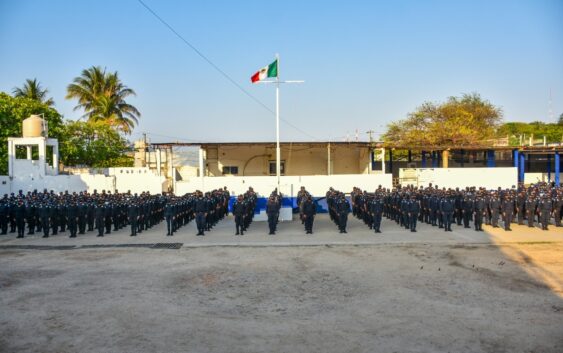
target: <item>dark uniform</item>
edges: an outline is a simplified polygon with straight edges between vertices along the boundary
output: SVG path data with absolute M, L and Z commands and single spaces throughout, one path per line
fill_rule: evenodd
M 243 220 L 246 213 L 246 205 L 245 203 L 242 195 L 239 195 L 237 200 L 233 203 L 232 210 L 233 215 L 235 219 L 236 232 L 235 235 L 243 235 Z
M 194 210 L 197 227 L 198 231 L 197 236 L 203 236 L 206 225 L 206 218 L 208 211 L 208 203 L 206 199 L 202 195 L 198 195 L 198 197 L 195 201 Z
M 270 196 L 266 205 L 266 213 L 268 218 L 269 234 L 270 235 L 274 235 L 276 230 L 279 211 L 279 205 L 277 201 L 274 196 Z
M 313 201 L 311 196 L 308 196 L 307 199 L 302 202 L 303 208 L 302 206 L 306 234 L 313 234 L 313 224 L 317 209 L 315 202 Z

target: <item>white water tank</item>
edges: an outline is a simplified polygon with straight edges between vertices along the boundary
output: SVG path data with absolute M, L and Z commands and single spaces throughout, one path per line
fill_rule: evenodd
M 47 125 L 45 121 L 38 115 L 32 115 L 28 118 L 22 121 L 22 137 L 47 137 Z

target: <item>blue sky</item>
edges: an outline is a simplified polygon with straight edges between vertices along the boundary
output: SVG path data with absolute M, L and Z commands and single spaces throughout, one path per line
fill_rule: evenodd
M 249 78 L 257 69 L 270 63 L 277 52 L 281 55 L 280 72 L 282 79 L 303 79 L 307 83 L 283 87 L 281 91 L 281 117 L 300 129 L 281 122 L 281 140 L 340 140 L 359 131 L 360 139 L 367 140 L 366 130 L 384 131 L 386 123 L 404 117 L 424 101 L 444 101 L 448 96 L 477 92 L 504 110 L 506 121 L 548 121 L 550 89 L 555 120 L 563 111 L 563 0 L 461 1 L 277 1 L 169 1 L 143 0 L 178 32 L 252 95 L 273 109 L 275 104 L 274 87 L 251 84 Z M 118 72 L 125 83 L 138 93 L 131 101 L 142 113 L 141 121 L 131 137 L 136 139 L 145 131 L 153 141 L 271 141 L 275 139 L 275 118 L 271 113 L 248 97 L 209 65 L 157 20 L 136 0 L 50 0 L 0 0 L 0 91 L 10 92 L 27 78 L 37 78 L 49 89 L 59 111 L 68 119 L 78 119 L 82 113 L 72 111 L 76 102 L 64 100 L 66 87 L 84 68 L 99 65 Z

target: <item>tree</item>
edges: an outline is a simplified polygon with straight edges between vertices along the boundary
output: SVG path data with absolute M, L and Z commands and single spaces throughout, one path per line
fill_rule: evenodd
M 558 125 L 563 125 L 563 113 L 561 114 L 560 115 L 558 121 Z
M 130 149 L 127 142 L 120 134 L 104 121 L 67 121 L 64 127 L 62 142 L 60 145 L 62 160 L 65 165 L 74 166 L 109 167 L 120 167 L 133 166 L 133 158 L 126 154 Z
M 562 141 L 563 135 L 563 126 L 555 123 L 550 124 L 538 121 L 529 123 L 517 122 L 508 122 L 500 126 L 497 131 L 498 137 L 504 137 L 509 136 L 510 140 L 510 144 L 516 146 L 520 144 L 520 136 L 522 136 L 522 142 L 527 144 L 530 137 L 534 137 L 534 140 L 541 139 L 545 136 L 547 143 L 557 143 Z
M 134 106 L 127 103 L 126 98 L 137 95 L 134 91 L 123 84 L 120 79 L 117 72 L 107 72 L 99 66 L 93 66 L 82 71 L 81 76 L 75 78 L 72 83 L 68 85 L 66 99 L 78 99 L 78 104 L 73 110 L 84 110 L 85 114 L 82 116 L 91 121 L 104 121 L 108 123 L 119 131 L 130 134 L 141 115 L 139 111 Z
M 48 106 L 53 106 L 54 102 L 52 98 L 47 98 L 48 90 L 43 88 L 40 82 L 36 78 L 32 79 L 26 79 L 26 81 L 21 88 L 15 87 L 13 90 L 13 95 L 18 98 L 23 97 L 29 98 L 44 104 Z
M 451 147 L 472 146 L 484 144 L 486 140 L 494 137 L 496 128 L 502 120 L 502 109 L 481 98 L 479 94 L 472 94 L 465 94 L 460 97 L 451 97 L 445 102 L 440 104 L 425 102 L 413 112 L 408 115 L 407 119 L 394 122 L 388 125 L 388 130 L 383 136 L 384 141 L 393 144 L 407 146 L 434 147 Z
M 0 92 L 0 175 L 5 175 L 8 171 L 8 162 L 7 137 L 17 137 L 22 136 L 22 121 L 33 114 L 41 114 L 47 122 L 48 125 L 49 137 L 58 138 L 60 139 L 63 127 L 63 123 L 61 115 L 53 108 L 46 104 L 30 98 L 24 97 L 13 97 L 3 92 Z

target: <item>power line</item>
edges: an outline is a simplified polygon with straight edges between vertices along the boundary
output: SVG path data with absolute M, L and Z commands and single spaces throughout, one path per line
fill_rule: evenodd
M 258 104 L 271 113 L 274 114 L 276 113 L 270 108 L 240 85 L 225 72 L 180 34 L 169 24 L 162 18 L 153 10 L 146 4 L 141 0 L 136 0 L 148 11 L 165 26 L 183 42 L 189 47 L 205 61 L 225 78 L 246 95 Z M 315 137 L 297 127 L 284 119 L 280 118 L 284 122 L 298 131 L 314 139 L 317 139 Z

